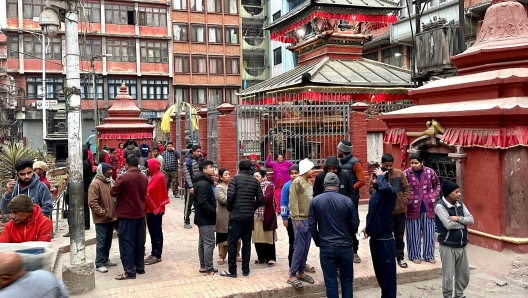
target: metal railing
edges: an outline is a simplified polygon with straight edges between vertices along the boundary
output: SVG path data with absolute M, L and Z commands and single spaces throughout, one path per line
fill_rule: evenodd
M 393 102 L 392 102 L 369 103 L 369 107 L 366 111 L 367 117 L 369 119 L 378 116 L 379 114 L 392 112 L 395 111 L 414 106 L 415 105 L 412 101 L 408 100 L 403 100 L 405 101 Z

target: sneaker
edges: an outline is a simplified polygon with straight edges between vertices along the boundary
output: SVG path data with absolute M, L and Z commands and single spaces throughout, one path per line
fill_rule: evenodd
M 105 267 L 103 265 L 102 267 L 98 267 L 96 270 L 101 273 L 107 273 L 108 271 L 109 270 Z
M 110 261 L 112 260 L 107 260 L 104 265 L 107 266 L 117 266 L 117 263 L 115 262 Z
M 357 264 L 361 263 L 361 260 L 359 256 L 357 255 L 359 254 L 354 254 L 354 257 L 353 262 Z
M 186 229 L 191 229 L 192 227 L 193 226 L 189 224 L 185 224 L 184 227 Z

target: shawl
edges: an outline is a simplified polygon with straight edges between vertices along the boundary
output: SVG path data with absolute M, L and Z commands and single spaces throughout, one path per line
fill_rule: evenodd
M 255 219 L 259 220 L 264 221 L 264 216 L 266 208 L 265 203 L 264 203 L 259 207 L 258 207 L 255 213 Z M 266 195 L 266 190 L 267 192 L 268 187 L 273 187 L 273 184 L 265 179 L 264 177 L 264 179 L 260 184 L 263 195 Z M 273 204 L 275 205 L 275 200 L 273 200 Z M 275 210 L 275 206 L 273 206 L 273 210 Z

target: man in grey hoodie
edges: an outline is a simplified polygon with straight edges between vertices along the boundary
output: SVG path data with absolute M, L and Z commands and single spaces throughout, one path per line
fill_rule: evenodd
M 51 195 L 46 185 L 40 181 L 38 176 L 33 171 L 33 161 L 29 159 L 20 159 L 15 164 L 15 169 L 17 173 L 17 180 L 13 179 L 9 180 L 6 186 L 6 191 L 2 198 L 1 205 L 1 209 L 4 214 L 8 214 L 10 213 L 7 206 L 11 201 L 12 198 L 20 194 L 26 194 L 32 199 L 34 203 L 40 206 L 44 215 L 50 217 L 53 209 L 53 203 Z

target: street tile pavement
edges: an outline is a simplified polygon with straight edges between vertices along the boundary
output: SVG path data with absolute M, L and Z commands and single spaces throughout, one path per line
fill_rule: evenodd
M 288 276 L 288 240 L 286 229 L 281 225 L 277 231 L 278 239 L 276 243 L 277 264 L 274 268 L 252 263 L 257 256 L 252 244 L 251 272 L 248 277 L 241 276 L 240 262 L 238 264 L 238 278 L 228 278 L 217 275 L 207 276 L 199 272 L 199 262 L 197 250 L 198 238 L 198 230 L 196 226 L 191 229 L 183 229 L 183 199 L 175 199 L 171 194 L 171 202 L 167 207 L 163 220 L 164 242 L 163 261 L 154 265 L 146 266 L 146 273 L 133 280 L 118 281 L 113 278 L 123 271 L 119 258 L 118 240 L 114 239 L 110 255 L 111 259 L 119 263 L 117 267 L 108 267 L 109 273 L 96 273 L 96 289 L 79 297 L 208 297 L 325 297 L 324 281 L 319 262 L 319 249 L 312 243 L 307 262 L 316 268 L 316 273 L 309 273 L 316 281 L 312 285 L 304 283 L 304 290 L 296 290 L 286 283 Z M 359 251 L 362 263 L 354 265 L 354 289 L 362 289 L 377 286 L 371 262 L 368 240 L 361 240 Z M 441 275 L 441 267 L 437 253 L 438 264 L 424 263 L 417 265 L 410 262 L 407 269 L 397 268 L 399 283 L 413 282 L 436 278 Z M 59 253 L 54 272 L 60 279 L 62 264 L 69 264 L 69 253 Z M 367 210 L 367 205 L 361 205 L 359 211 L 361 222 L 360 230 L 364 227 Z M 95 245 L 86 245 L 87 259 L 95 259 Z M 218 252 L 215 247 L 214 256 L 215 267 L 220 271 L 227 270 L 228 265 L 216 265 Z M 66 238 L 53 243 L 53 248 L 68 244 Z M 87 231 L 87 243 L 93 243 L 94 231 Z M 147 234 L 146 249 L 147 256 L 150 251 L 150 239 Z

